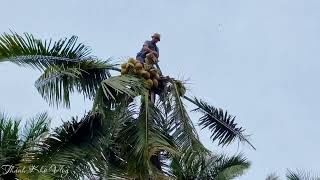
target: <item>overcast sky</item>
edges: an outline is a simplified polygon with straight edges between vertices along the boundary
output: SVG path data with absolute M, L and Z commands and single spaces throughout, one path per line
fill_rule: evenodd
M 34 0 L 23 1 L 13 0 L 1 0 L 1 15 L 0 32 L 6 32 L 10 29 L 19 33 L 30 32 L 41 38 L 58 38 L 78 35 L 81 41 L 91 46 L 95 55 L 102 58 L 114 57 L 117 61 L 120 57 L 134 56 L 141 47 L 143 42 L 148 39 L 153 32 L 161 32 L 162 38 L 159 44 L 162 71 L 171 76 L 185 79 L 190 78 L 189 85 L 191 94 L 204 99 L 216 107 L 220 107 L 237 116 L 237 122 L 245 128 L 257 150 L 253 150 L 247 145 L 237 144 L 221 149 L 231 154 L 243 152 L 253 164 L 246 175 L 238 180 L 253 180 L 264 179 L 268 173 L 276 172 L 283 175 L 287 168 L 296 169 L 308 169 L 320 172 L 319 115 L 320 87 L 319 83 L 320 67 L 319 55 L 320 25 L 320 2 L 316 0 L 244 0 L 170 1 L 94 0 L 89 1 L 77 0 L 56 0 L 52 1 Z M 29 117 L 39 112 L 48 111 L 54 119 L 53 126 L 59 125 L 62 119 L 66 120 L 72 116 L 81 116 L 91 108 L 91 101 L 84 101 L 83 96 L 73 96 L 71 110 L 50 108 L 37 92 L 33 84 L 39 75 L 37 71 L 22 68 L 6 63 L 0 63 L 0 110 L 20 117 Z M 222 151 L 211 143 L 208 132 L 203 132 L 200 139 L 213 151 Z

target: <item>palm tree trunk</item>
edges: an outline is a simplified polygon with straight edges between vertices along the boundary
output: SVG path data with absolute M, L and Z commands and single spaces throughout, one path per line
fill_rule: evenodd
M 157 155 L 152 155 L 150 159 L 151 163 L 160 171 L 162 171 L 161 163 L 160 158 L 160 153 L 155 154 Z M 154 91 L 150 90 L 149 93 L 149 98 L 150 102 L 154 104 L 156 99 L 155 100 L 156 96 L 156 95 Z
M 150 159 L 151 163 L 160 171 L 162 171 L 161 163 L 160 158 L 160 153 L 159 151 L 156 155 L 152 155 Z M 150 102 L 154 104 L 156 99 L 156 93 L 152 90 L 150 90 L 149 93 Z M 160 72 L 160 75 L 162 75 L 162 73 L 158 64 L 156 63 L 155 64 L 157 68 Z M 156 62 L 158 61 L 154 61 Z

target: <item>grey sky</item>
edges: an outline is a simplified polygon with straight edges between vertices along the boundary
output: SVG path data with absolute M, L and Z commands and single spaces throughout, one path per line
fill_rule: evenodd
M 240 125 L 246 129 L 258 151 L 251 150 L 248 145 L 233 145 L 222 149 L 230 153 L 244 152 L 252 163 L 252 167 L 247 174 L 239 179 L 244 180 L 264 179 L 268 173 L 275 172 L 283 174 L 286 168 L 300 168 L 320 171 L 318 163 L 320 162 L 319 125 L 318 111 L 320 98 L 319 74 L 320 64 L 319 58 L 320 2 L 315 0 L 270 0 L 266 1 L 248 0 L 235 1 L 229 0 L 193 1 L 189 0 L 179 1 L 117 1 L 95 0 L 91 1 L 61 0 L 50 1 L 36 0 L 23 1 L 13 0 L 2 1 L 0 31 L 7 33 L 10 29 L 20 33 L 30 32 L 41 38 L 58 38 L 73 35 L 79 36 L 81 42 L 85 42 L 93 48 L 94 54 L 102 58 L 132 56 L 140 49 L 144 40 L 148 39 L 153 32 L 159 32 L 163 35 L 159 45 L 162 70 L 169 75 L 182 78 L 191 78 L 190 83 L 191 94 L 205 99 L 213 105 L 228 110 L 231 114 L 236 115 Z M 39 73 L 29 69 L 20 68 L 12 64 L 0 63 L 0 70 L 0 109 L 8 114 L 29 117 L 37 112 L 49 111 L 54 120 L 54 126 L 74 115 L 82 116 L 92 106 L 90 101 L 85 102 L 81 96 L 73 96 L 71 110 L 49 108 L 32 85 Z M 201 137 L 212 151 L 222 151 L 210 143 L 207 132 L 202 132 Z

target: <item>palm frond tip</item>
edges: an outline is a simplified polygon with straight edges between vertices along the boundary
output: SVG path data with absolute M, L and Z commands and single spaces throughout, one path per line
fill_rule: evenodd
M 5 33 L 0 36 L 0 61 L 9 61 L 15 63 L 19 65 L 26 65 L 40 69 L 44 69 L 52 65 L 57 65 L 63 63 L 74 63 L 78 62 L 82 60 L 93 59 L 89 56 L 91 52 L 89 47 L 81 43 L 77 43 L 78 37 L 74 36 L 67 38 L 61 39 L 55 42 L 51 40 L 41 40 L 36 38 L 31 34 L 25 32 L 22 36 L 16 33 L 12 32 L 11 34 Z
M 197 106 L 193 111 L 201 112 L 203 115 L 200 119 L 199 125 L 203 128 L 208 128 L 210 129 L 212 133 L 211 137 L 213 141 L 218 140 L 219 145 L 227 145 L 229 144 L 237 138 L 241 141 L 247 142 L 254 150 L 255 148 L 249 141 L 246 136 L 246 135 L 243 134 L 244 130 L 242 127 L 237 127 L 237 123 L 235 123 L 235 117 L 232 116 L 225 112 L 221 109 L 218 109 L 201 100 L 199 100 L 196 98 L 192 99 L 188 97 L 184 96 L 185 99 Z

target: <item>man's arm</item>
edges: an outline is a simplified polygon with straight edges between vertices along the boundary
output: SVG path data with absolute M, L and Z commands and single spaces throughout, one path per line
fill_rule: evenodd
M 143 50 L 144 50 L 148 52 L 152 52 L 152 51 L 149 47 L 146 41 L 143 45 Z
M 146 52 L 155 54 L 155 55 L 158 59 L 158 55 L 159 56 L 157 52 L 150 49 L 146 41 L 143 45 L 143 50 L 148 51 Z

